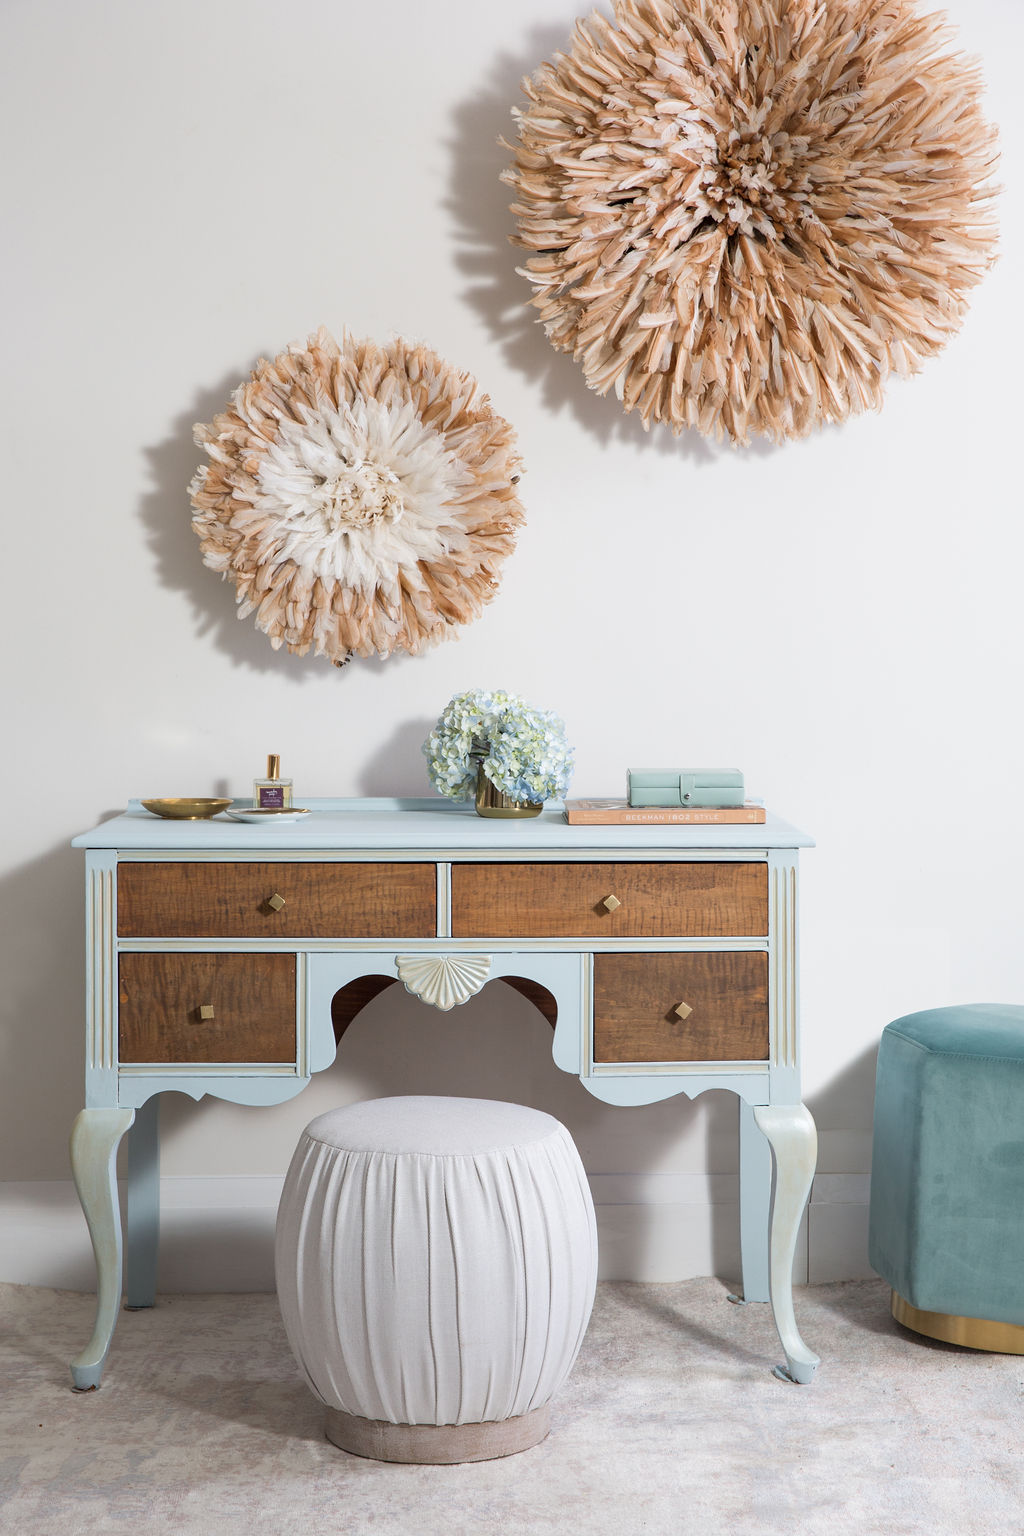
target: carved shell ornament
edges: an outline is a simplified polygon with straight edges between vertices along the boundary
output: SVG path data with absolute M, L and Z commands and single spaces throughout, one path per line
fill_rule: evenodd
M 432 955 L 396 956 L 396 972 L 409 992 L 443 1011 L 447 1011 L 479 992 L 490 976 L 491 957 L 474 955 L 456 957 Z
M 530 253 L 523 269 L 550 342 L 581 365 L 588 387 L 652 421 L 746 444 L 753 433 L 781 441 L 881 404 L 888 375 L 912 375 L 959 330 L 971 291 L 994 260 L 995 131 L 981 115 L 979 66 L 955 51 L 954 33 L 941 15 L 920 15 L 911 0 L 614 0 L 612 21 L 596 12 L 578 22 L 570 46 L 522 83 L 530 104 L 520 113 L 515 163 L 502 177 L 515 191 L 516 243 Z
M 341 665 L 352 655 L 386 657 L 398 649 L 415 654 L 450 636 L 478 615 L 498 590 L 500 566 L 512 550 L 524 515 L 516 490 L 520 465 L 513 428 L 493 410 L 476 381 L 425 348 L 396 339 L 386 345 L 345 337 L 340 345 L 324 329 L 269 361 L 263 359 L 212 423 L 194 427 L 195 440 L 210 455 L 189 486 L 204 562 L 235 585 L 239 619 L 251 614 L 272 645 L 302 656 L 311 650 Z

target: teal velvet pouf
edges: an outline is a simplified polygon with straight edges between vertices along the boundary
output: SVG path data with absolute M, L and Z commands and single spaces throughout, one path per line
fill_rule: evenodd
M 1024 1326 L 1024 1006 L 974 1004 L 923 1011 L 896 1020 L 883 1031 L 877 1066 L 868 1261 L 912 1310 Z M 1017 1349 L 1016 1343 L 985 1346 Z

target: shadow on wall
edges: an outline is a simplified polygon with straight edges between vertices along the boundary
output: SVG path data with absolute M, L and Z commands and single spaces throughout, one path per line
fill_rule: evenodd
M 819 1129 L 824 1129 L 831 1133 L 847 1130 L 860 1133 L 871 1132 L 873 1122 L 878 1044 L 867 1049 L 825 1086 L 812 1095 L 805 1095 L 805 1101 Z M 879 1036 L 888 1019 L 879 1023 Z
M 19 966 L 8 970 L 0 1003 L 0 1070 L 4 1085 L 4 1109 L 0 1121 L 0 1178 L 69 1179 L 68 1139 L 73 1119 L 83 1106 L 83 993 L 84 951 L 81 853 L 64 843 L 0 879 L 0 928 L 11 953 L 19 956 Z
M 399 724 L 386 742 L 366 760 L 359 778 L 359 793 L 369 796 L 404 796 L 421 797 L 435 794 L 427 773 L 426 761 L 421 747 L 435 724 L 435 719 L 421 718 Z
M 511 108 L 527 106 L 520 81 L 570 44 L 570 25 L 563 26 L 534 28 L 521 54 L 500 54 L 483 89 L 456 108 L 451 141 L 451 191 L 445 207 L 455 218 L 456 265 L 467 281 L 461 297 L 477 314 L 511 366 L 539 388 L 547 412 L 570 411 L 581 428 L 604 444 L 614 441 L 696 464 L 711 464 L 728 449 L 689 429 L 675 436 L 665 424 L 645 432 L 638 412 L 626 414 L 614 394 L 601 397 L 590 390 L 575 360 L 553 348 L 545 337 L 537 311 L 529 305 L 530 283 L 515 270 L 529 254 L 509 244 L 516 225 L 510 211 L 515 191 L 500 181 L 501 172 L 513 163 L 514 153 L 500 144 L 500 137 L 514 144 L 518 132 Z M 763 457 L 777 452 L 776 445 L 760 439 L 745 450 Z

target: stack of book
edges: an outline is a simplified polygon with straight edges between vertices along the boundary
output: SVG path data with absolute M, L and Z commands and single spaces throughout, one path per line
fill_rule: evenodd
M 694 825 L 719 824 L 760 824 L 766 821 L 764 805 L 745 799 L 743 774 L 738 770 L 629 770 L 627 774 L 627 799 L 579 799 L 566 802 L 565 817 L 570 824 L 671 824 Z
M 646 807 L 631 806 L 625 798 L 573 799 L 565 802 L 565 819 L 571 825 L 654 825 L 763 824 L 766 820 L 766 811 L 763 805 L 753 801 L 730 807 Z

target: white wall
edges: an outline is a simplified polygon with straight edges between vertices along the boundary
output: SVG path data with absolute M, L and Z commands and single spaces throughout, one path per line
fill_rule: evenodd
M 8 1 L 0 15 L 6 347 L 3 371 L 6 798 L 0 902 L 3 953 L 0 1178 L 25 1186 L 67 1179 L 66 1133 L 82 1099 L 82 863 L 68 839 L 134 794 L 245 792 L 268 750 L 280 751 L 301 796 L 426 791 L 418 743 L 450 695 L 468 686 L 503 685 L 563 714 L 579 753 L 575 793 L 619 793 L 630 761 L 740 764 L 752 791 L 819 840 L 805 860 L 803 931 L 806 1096 L 821 1126 L 821 1173 L 861 1201 L 869 1155 L 874 1050 L 883 1024 L 902 1012 L 944 1002 L 1024 998 L 1021 928 L 1021 502 L 1018 473 L 1021 243 L 1021 8 L 1015 0 L 955 0 L 964 46 L 984 55 L 990 114 L 1003 128 L 1003 260 L 978 292 L 962 335 L 912 383 L 894 386 L 884 411 L 782 449 L 730 450 L 643 432 L 551 350 L 525 306 L 500 173 L 519 78 L 566 39 L 580 0 L 358 4 L 312 0 Z M 256 361 L 323 322 L 338 333 L 417 336 L 476 374 L 520 434 L 528 524 L 493 607 L 458 640 L 425 657 L 346 667 L 276 655 L 200 561 L 185 489 L 199 456 L 190 439 Z M 380 999 L 349 1033 L 344 1059 L 295 1102 L 265 1111 L 168 1100 L 163 1168 L 172 1177 L 281 1174 L 300 1126 L 339 1098 L 412 1089 L 523 1098 L 568 1122 L 594 1176 L 677 1175 L 667 1201 L 635 1217 L 655 1247 L 671 1243 L 669 1215 L 694 1176 L 732 1171 L 734 1107 L 725 1097 L 614 1111 L 552 1068 L 546 1027 L 520 999 L 484 996 L 454 1016 L 425 1016 L 411 999 Z M 822 1274 L 864 1265 L 862 1248 L 839 1236 L 830 1262 L 823 1223 Z

